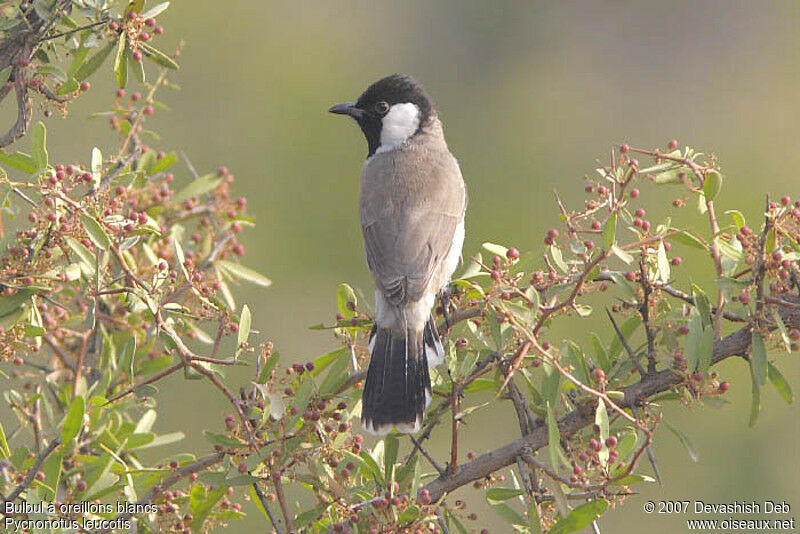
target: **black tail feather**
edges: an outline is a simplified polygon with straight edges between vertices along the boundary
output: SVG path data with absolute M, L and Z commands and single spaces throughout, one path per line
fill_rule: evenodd
M 426 350 L 430 351 L 423 338 L 423 331 L 408 330 L 404 333 L 378 327 L 373 329 L 370 344 L 372 348 L 370 362 L 362 398 L 362 424 L 367 431 L 379 434 L 383 434 L 396 427 L 401 432 L 417 432 L 422 422 L 423 413 L 431 397 L 431 387 Z

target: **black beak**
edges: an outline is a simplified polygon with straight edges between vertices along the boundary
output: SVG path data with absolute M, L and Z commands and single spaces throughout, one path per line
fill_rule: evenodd
M 363 110 L 356 107 L 354 103 L 350 102 L 345 103 L 337 104 L 331 107 L 328 111 L 335 114 L 348 115 L 352 117 L 357 119 L 363 115 Z

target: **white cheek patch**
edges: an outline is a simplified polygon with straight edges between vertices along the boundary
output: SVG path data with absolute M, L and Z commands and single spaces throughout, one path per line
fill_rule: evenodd
M 380 136 L 380 146 L 377 150 L 378 153 L 392 150 L 398 147 L 402 144 L 417 131 L 420 121 L 419 115 L 420 115 L 419 109 L 414 103 L 400 103 L 392 106 L 388 112 L 382 119 L 382 128 Z

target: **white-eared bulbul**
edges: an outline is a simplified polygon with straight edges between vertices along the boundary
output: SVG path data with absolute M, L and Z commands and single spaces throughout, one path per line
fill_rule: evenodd
M 448 149 L 440 122 L 430 100 L 420 85 L 409 76 L 391 75 L 371 84 L 355 103 L 335 104 L 329 112 L 354 117 L 369 144 L 367 158 L 363 166 L 359 207 L 367 264 L 375 283 L 376 316 L 369 343 L 371 357 L 362 399 L 362 424 L 369 433 L 385 434 L 393 428 L 412 434 L 420 429 L 424 411 L 432 398 L 429 368 L 443 362 L 444 351 L 431 313 L 437 297 L 447 286 L 460 258 L 464 237 L 464 217 L 468 199 L 458 163 Z

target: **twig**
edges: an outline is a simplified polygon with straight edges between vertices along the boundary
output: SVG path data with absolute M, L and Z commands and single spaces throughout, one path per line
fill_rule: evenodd
M 443 469 L 433 457 L 421 444 L 413 435 L 409 434 L 409 438 L 414 445 L 416 449 L 418 449 L 428 461 L 436 470 L 440 476 L 446 476 L 447 472 L 445 469 Z
M 139 509 L 145 505 L 151 503 L 155 500 L 166 490 L 182 479 L 193 474 L 204 470 L 222 461 L 226 453 L 224 452 L 218 452 L 193 463 L 180 468 L 176 470 L 161 482 L 153 486 L 150 491 L 129 509 Z M 133 515 L 132 512 L 124 512 L 116 516 L 117 521 L 128 519 Z M 111 532 L 111 529 L 99 529 L 93 534 L 103 534 Z
M 182 361 L 168 368 L 148 379 L 131 387 L 123 392 L 116 395 L 107 401 L 105 405 L 110 404 L 122 398 L 144 386 L 155 382 L 185 367 L 186 363 Z
M 290 511 L 289 513 L 287 502 L 283 490 L 281 476 L 278 472 L 277 474 L 273 475 L 273 481 L 275 485 L 276 493 L 285 522 L 288 534 L 296 534 L 297 532 Z
M 648 456 L 649 463 L 650 462 L 659 485 L 663 487 L 663 483 L 658 467 L 654 452 L 653 453 L 652 445 L 648 444 L 646 447 L 646 451 Z M 631 408 L 633 412 L 638 421 L 640 418 L 636 404 L 632 404 Z
M 610 311 L 606 308 L 606 312 L 613 326 L 616 333 L 637 371 L 641 377 L 644 377 L 646 373 L 639 362 L 635 353 L 628 343 L 615 321 Z
M 254 482 L 252 486 L 273 527 L 277 534 L 281 534 L 280 523 L 274 516 L 265 495 L 258 482 Z
M 8 502 L 10 503 L 17 499 L 24 490 L 30 485 L 46 459 L 61 443 L 61 438 L 59 436 L 50 442 L 50 443 L 44 450 L 40 452 L 33 465 L 28 470 L 24 478 L 16 487 L 5 499 L 4 510 Z

